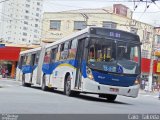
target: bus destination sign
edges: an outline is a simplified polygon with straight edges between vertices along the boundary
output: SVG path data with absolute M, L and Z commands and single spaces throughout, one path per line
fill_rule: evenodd
M 128 41 L 135 41 L 139 42 L 139 37 L 137 35 L 127 32 L 119 30 L 114 29 L 102 28 L 91 28 L 90 33 L 93 34 L 102 36 L 111 38 L 120 39 Z

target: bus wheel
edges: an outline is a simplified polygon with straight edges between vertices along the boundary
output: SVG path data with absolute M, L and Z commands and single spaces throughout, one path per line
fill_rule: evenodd
M 25 74 L 23 74 L 22 77 L 22 86 L 26 86 L 25 79 Z
M 114 102 L 117 96 L 118 95 L 114 95 L 108 94 L 106 95 L 105 95 L 107 99 L 107 101 L 112 102 Z
M 116 101 L 115 100 L 117 96 L 118 95 L 105 94 L 99 94 L 99 98 L 100 97 L 108 99 L 106 100 L 110 102 Z
M 22 86 L 29 87 L 31 87 L 31 84 L 29 83 L 25 83 L 25 74 L 23 74 L 22 77 Z
M 72 94 L 71 87 L 71 83 L 70 76 L 69 74 L 65 80 L 64 85 L 64 94 L 68 96 L 71 96 Z
M 46 82 L 46 76 L 44 74 L 43 77 L 41 89 L 44 91 L 48 90 L 47 89 Z

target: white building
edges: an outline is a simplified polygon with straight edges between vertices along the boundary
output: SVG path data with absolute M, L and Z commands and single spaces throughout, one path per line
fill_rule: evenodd
M 2 16 L 1 21 L 1 38 L 4 42 L 14 44 L 40 44 L 41 34 L 42 10 L 43 6 L 43 0 L 10 0 L 5 2 L 4 2 L 2 6 L 2 10 L 1 14 Z

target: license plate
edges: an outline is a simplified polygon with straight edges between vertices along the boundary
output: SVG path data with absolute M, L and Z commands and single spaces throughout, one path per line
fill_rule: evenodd
M 48 87 L 51 88 L 53 86 L 50 84 L 48 84 Z
M 117 88 L 110 88 L 110 91 L 115 92 L 119 92 L 119 89 Z

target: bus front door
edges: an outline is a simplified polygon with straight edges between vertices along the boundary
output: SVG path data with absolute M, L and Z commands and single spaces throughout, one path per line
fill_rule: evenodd
M 35 70 L 34 72 L 35 67 L 36 55 L 37 54 L 32 54 L 32 58 L 31 62 L 32 70 L 30 82 L 31 80 L 32 84 L 35 79 Z
M 76 78 L 75 81 L 75 88 L 77 89 L 81 89 L 82 75 L 82 64 L 83 60 L 84 50 L 85 39 L 81 39 L 83 40 L 79 40 L 78 43 L 77 51 L 76 60 L 78 61 L 77 64 Z

